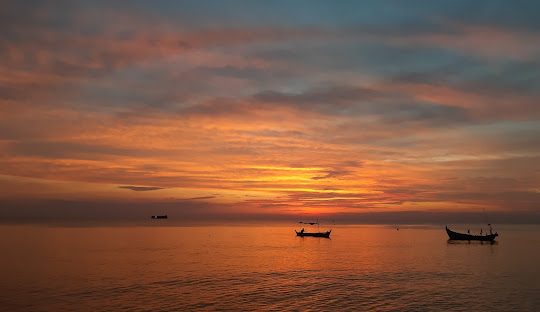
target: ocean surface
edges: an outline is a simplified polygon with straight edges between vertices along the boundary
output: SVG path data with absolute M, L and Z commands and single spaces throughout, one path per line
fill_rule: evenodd
M 506 225 L 495 228 L 500 235 L 494 244 L 477 242 L 449 242 L 443 226 L 401 226 L 398 231 L 395 226 L 332 226 L 331 238 L 295 237 L 295 225 L 249 226 L 173 226 L 165 220 L 149 220 L 147 224 L 116 226 L 80 226 L 0 225 L 0 310 L 5 311 L 369 311 L 540 311 L 540 226 Z M 468 229 L 456 224 L 452 229 L 464 232 Z M 473 234 L 480 230 L 471 228 Z

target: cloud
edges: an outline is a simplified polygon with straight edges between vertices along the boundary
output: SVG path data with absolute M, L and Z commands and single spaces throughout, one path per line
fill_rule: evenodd
M 322 89 L 311 89 L 298 94 L 288 94 L 277 92 L 264 92 L 254 95 L 253 99 L 263 104 L 270 104 L 274 107 L 279 106 L 291 108 L 301 111 L 312 111 L 322 114 L 353 116 L 364 116 L 368 115 L 379 116 L 391 124 L 406 122 L 428 122 L 435 126 L 456 123 L 462 123 L 470 119 L 469 114 L 465 108 L 426 102 L 414 100 L 406 91 L 389 87 L 384 90 L 378 90 L 370 88 L 339 86 L 332 86 Z
M 338 179 L 343 176 L 349 175 L 351 172 L 352 171 L 344 170 L 327 170 L 321 172 L 326 174 L 323 176 L 312 177 L 311 179 L 313 180 L 317 180 L 333 178 L 338 178 Z
M 340 168 L 335 168 L 323 170 L 318 171 L 325 174 L 322 176 L 318 176 L 310 178 L 313 180 L 318 180 L 334 178 L 335 179 L 341 179 L 354 173 L 354 169 L 360 168 L 364 168 L 364 162 L 351 160 L 349 161 L 343 161 L 336 164 Z
M 187 200 L 196 200 L 211 199 L 217 197 L 215 196 L 204 196 L 200 197 L 196 197 L 190 198 Z
M 164 189 L 166 188 L 160 187 L 151 187 L 133 186 L 119 186 L 118 188 L 128 189 L 134 191 L 140 192 L 141 191 L 151 191 Z

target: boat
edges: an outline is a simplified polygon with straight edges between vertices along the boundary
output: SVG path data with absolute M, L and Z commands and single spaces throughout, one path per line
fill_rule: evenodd
M 297 223 L 304 224 L 314 225 L 317 224 L 318 226 L 318 232 L 306 232 L 304 228 L 301 229 L 303 230 L 297 231 L 295 230 L 297 236 L 303 237 L 307 236 L 316 237 L 320 237 L 329 238 L 332 230 L 331 229 L 328 231 L 324 232 L 320 232 L 319 223 L 317 218 L 317 222 L 299 222 Z
M 166 215 L 154 215 L 150 217 L 153 219 L 166 219 L 169 217 Z
M 477 235 L 465 234 L 452 231 L 446 225 L 446 231 L 448 235 L 450 240 L 467 240 L 472 241 L 470 240 L 479 241 L 494 241 L 494 240 L 498 235 L 498 233 L 492 233 L 491 224 L 488 224 L 490 229 L 489 234 L 481 235 L 483 234 Z
M 300 232 L 295 230 L 297 236 L 304 237 L 304 236 L 321 237 L 329 238 L 330 234 L 331 234 L 331 230 L 330 230 L 326 232 L 305 232 L 303 228 Z

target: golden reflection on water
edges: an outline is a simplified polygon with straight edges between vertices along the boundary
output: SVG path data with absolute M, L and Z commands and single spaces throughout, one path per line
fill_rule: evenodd
M 331 238 L 297 237 L 292 226 L 254 226 L 165 227 L 161 226 L 85 227 L 0 226 L 0 247 L 5 251 L 0 268 L 3 277 L 0 285 L 6 297 L 4 307 L 10 310 L 74 310 L 132 309 L 227 310 L 307 310 L 306 305 L 317 304 L 315 310 L 365 309 L 400 310 L 444 308 L 459 310 L 469 308 L 480 310 L 488 308 L 516 307 L 527 310 L 540 304 L 535 294 L 540 290 L 540 275 L 537 269 L 539 257 L 538 244 L 540 240 L 538 227 L 502 230 L 497 244 L 449 242 L 443 226 L 401 227 L 398 232 L 394 227 L 378 226 L 334 226 Z

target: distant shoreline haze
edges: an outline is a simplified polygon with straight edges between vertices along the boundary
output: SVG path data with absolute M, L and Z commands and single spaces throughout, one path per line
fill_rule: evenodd
M 292 223 L 320 219 L 321 223 L 342 225 L 353 224 L 481 224 L 487 223 L 500 224 L 540 224 L 540 212 L 523 212 L 489 211 L 485 214 L 481 208 L 471 212 L 463 211 L 458 212 L 446 211 L 368 211 L 353 213 L 319 213 L 315 211 L 311 213 L 226 213 L 213 210 L 209 211 L 200 206 L 186 206 L 181 204 L 164 202 L 156 203 L 119 203 L 48 200 L 46 201 L 0 201 L 0 223 L 49 223 L 69 221 L 122 222 L 131 222 L 149 219 L 153 215 L 169 215 L 167 222 L 178 224 L 188 224 L 192 222 L 202 222 L 206 224 L 236 222 L 248 224 L 252 222 L 260 224 L 269 223 Z

